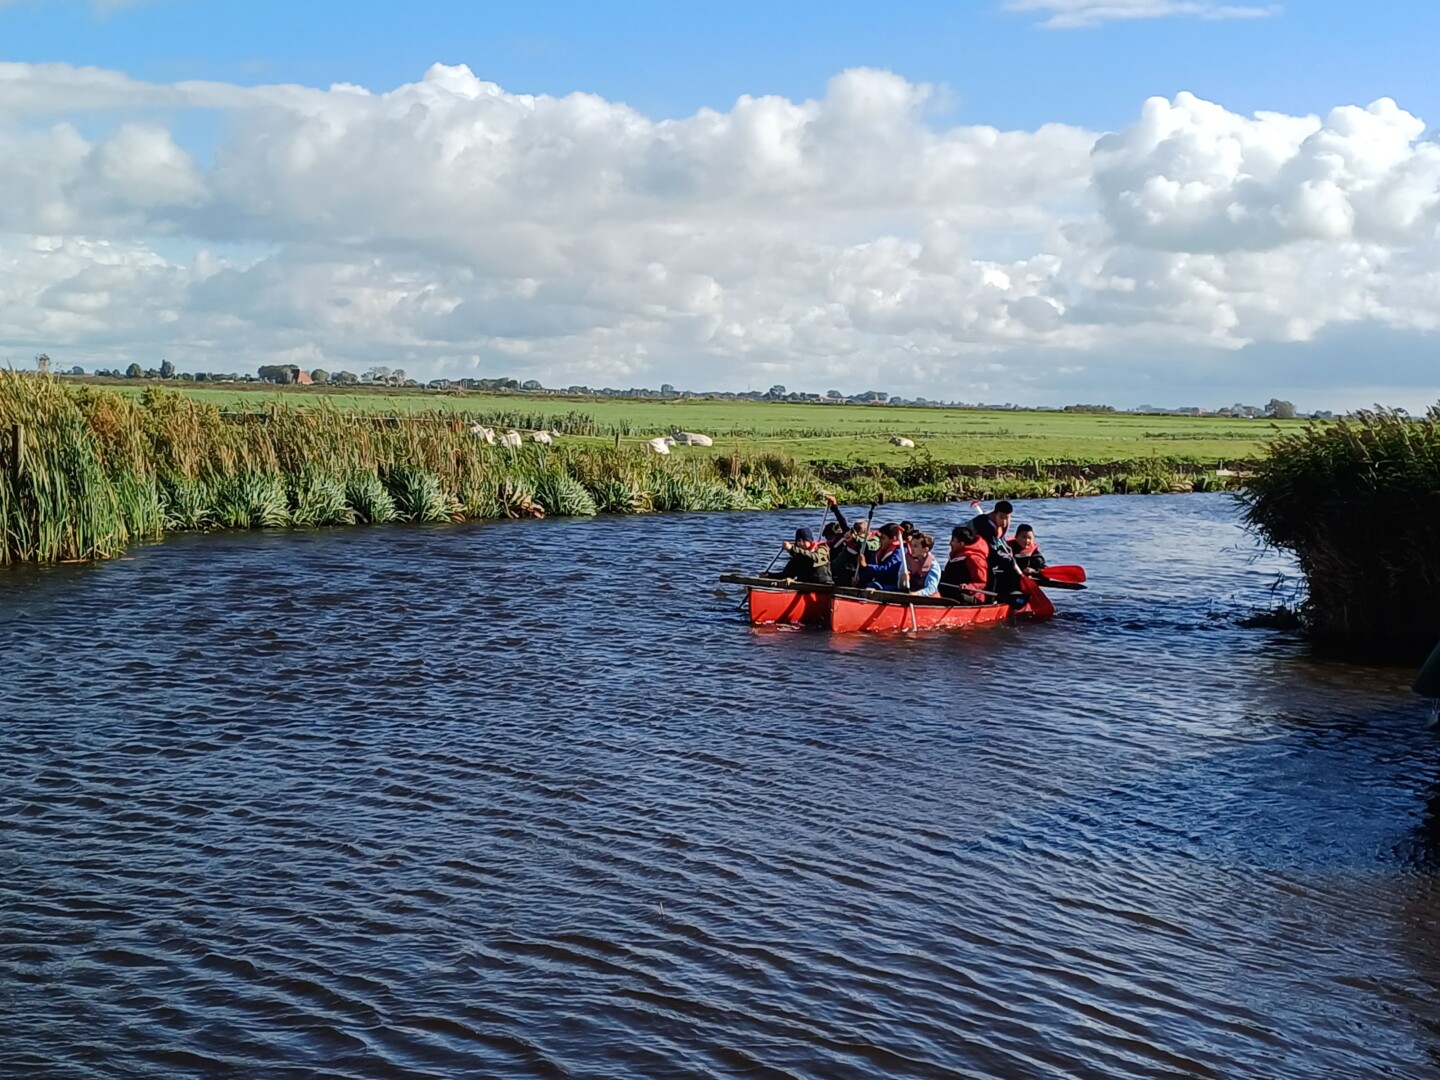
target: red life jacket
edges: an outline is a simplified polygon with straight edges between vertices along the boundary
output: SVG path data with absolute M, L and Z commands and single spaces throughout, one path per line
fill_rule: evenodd
M 982 538 L 978 538 L 973 542 L 964 546 L 959 553 L 948 562 L 942 574 L 942 580 L 951 585 L 972 585 L 982 589 L 986 587 L 989 577 L 989 544 Z

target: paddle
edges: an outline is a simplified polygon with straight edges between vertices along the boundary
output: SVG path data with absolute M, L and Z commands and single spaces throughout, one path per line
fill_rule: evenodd
M 1034 580 L 1039 584 L 1048 589 L 1056 589 L 1064 591 L 1085 591 L 1088 587 L 1086 584 L 1074 583 L 1049 579 L 1042 575 Z
M 1082 584 L 1088 579 L 1084 568 L 1078 565 L 1060 565 L 1058 566 L 1047 566 L 1038 571 L 1041 577 L 1052 582 L 1061 582 L 1073 584 Z
M 1056 612 L 1053 604 L 1040 588 L 1038 582 L 1022 574 L 1020 581 L 1021 592 L 1025 597 L 1027 602 L 1026 607 L 1031 613 L 1040 618 L 1051 618 Z
M 857 547 L 850 585 L 858 588 L 860 567 L 868 540 L 868 533 L 873 530 L 873 517 L 878 501 L 872 501 L 865 519 L 866 525 L 866 535 L 862 536 L 856 530 L 853 522 L 851 526 L 851 533 L 855 540 Z M 848 544 L 848 538 L 844 542 Z
M 781 555 L 787 553 L 782 543 L 781 548 L 777 551 L 768 565 L 758 576 L 763 577 L 772 569 L 775 563 Z
M 822 506 L 822 520 L 815 535 L 823 538 L 824 531 L 829 522 L 831 513 L 828 493 L 822 493 L 822 498 L 825 502 Z
M 788 550 L 786 543 L 782 543 L 780 548 L 765 569 L 759 576 L 763 577 L 771 570 L 782 554 L 787 554 Z M 823 533 L 824 527 L 829 515 L 829 506 L 827 504 L 822 511 L 822 520 L 820 532 Z

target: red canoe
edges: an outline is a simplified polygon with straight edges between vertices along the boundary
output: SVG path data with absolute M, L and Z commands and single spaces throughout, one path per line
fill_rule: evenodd
M 790 624 L 795 625 L 828 625 L 833 595 L 837 591 L 835 586 L 802 583 L 784 579 L 757 577 L 734 574 L 722 574 L 719 580 L 723 583 L 741 585 L 747 589 L 749 616 L 752 625 Z
M 750 622 L 755 625 L 796 624 L 827 626 L 832 632 L 879 631 L 914 631 L 924 629 L 949 629 L 992 625 L 1010 620 L 1013 610 L 1008 604 L 965 605 L 939 597 L 923 597 L 889 592 L 836 587 L 727 574 L 720 577 L 721 582 L 740 585 L 747 588 Z M 1054 609 L 1038 587 L 1031 588 L 1031 603 L 1015 614 L 1030 621 L 1046 618 Z
M 1009 604 L 966 605 L 940 598 L 912 597 L 896 603 L 896 593 L 864 590 L 833 597 L 829 626 L 832 632 L 843 633 L 859 631 L 915 631 L 927 629 L 952 629 L 991 625 L 1008 621 L 1013 613 Z
M 764 585 L 748 585 L 749 618 L 752 625 L 794 624 L 827 626 L 830 616 L 834 587 L 789 585 L 777 581 L 774 586 Z M 823 591 L 808 591 L 816 588 Z

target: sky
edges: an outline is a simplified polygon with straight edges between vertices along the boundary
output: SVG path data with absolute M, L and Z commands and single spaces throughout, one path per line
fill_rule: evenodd
M 0 0 L 0 361 L 26 365 L 43 350 L 63 368 L 173 362 L 182 370 L 246 371 L 276 361 L 359 372 L 382 363 L 418 378 L 508 375 L 552 385 L 876 391 L 948 400 L 1217 406 L 1285 397 L 1306 410 L 1384 404 L 1420 410 L 1440 399 L 1440 98 L 1431 45 L 1440 39 L 1440 4 L 1178 0 L 973 0 L 943 4 L 363 3 L 178 0 Z

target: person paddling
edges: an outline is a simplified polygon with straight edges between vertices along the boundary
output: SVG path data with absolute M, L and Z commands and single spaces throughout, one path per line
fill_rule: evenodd
M 862 546 L 859 552 L 859 583 L 861 587 L 891 591 L 908 591 L 909 578 L 903 541 L 903 529 L 898 523 L 884 525 L 879 531 L 879 547 L 873 552 L 868 551 L 868 545 Z
M 804 583 L 832 585 L 834 581 L 831 568 L 831 554 L 829 546 L 822 542 L 817 542 L 809 528 L 796 529 L 794 541 L 784 542 L 782 546 L 790 556 L 781 571 L 768 573 L 764 576 L 791 580 Z
M 868 522 L 858 520 L 853 527 L 846 519 L 835 498 L 827 494 L 826 503 L 836 520 L 825 525 L 821 533 L 830 548 L 832 576 L 837 585 L 851 586 L 855 585 L 858 566 L 858 547 L 854 536 L 862 525 L 868 530 Z
M 1004 596 L 1019 592 L 1021 574 L 1005 541 L 1013 514 L 1013 505 L 1007 500 L 998 500 L 991 512 L 977 515 L 969 524 L 977 536 L 986 543 L 988 550 L 989 590 Z
M 862 550 L 874 550 L 867 546 L 874 543 L 868 518 L 858 518 L 853 523 L 848 522 L 833 496 L 826 495 L 827 504 L 836 519 L 835 523 L 826 524 L 823 534 L 828 538 L 831 555 L 832 576 L 837 584 L 849 587 L 859 584 L 860 554 Z
M 989 547 L 970 524 L 961 524 L 952 529 L 949 558 L 941 574 L 938 592 L 940 596 L 965 604 L 983 604 L 989 599 L 983 595 L 989 580 Z
M 1045 569 L 1046 561 L 1038 546 L 1033 528 L 1028 524 L 1022 524 L 1017 527 L 1013 538 L 1007 542 L 1017 567 L 1023 572 L 1032 577 L 1037 577 Z

